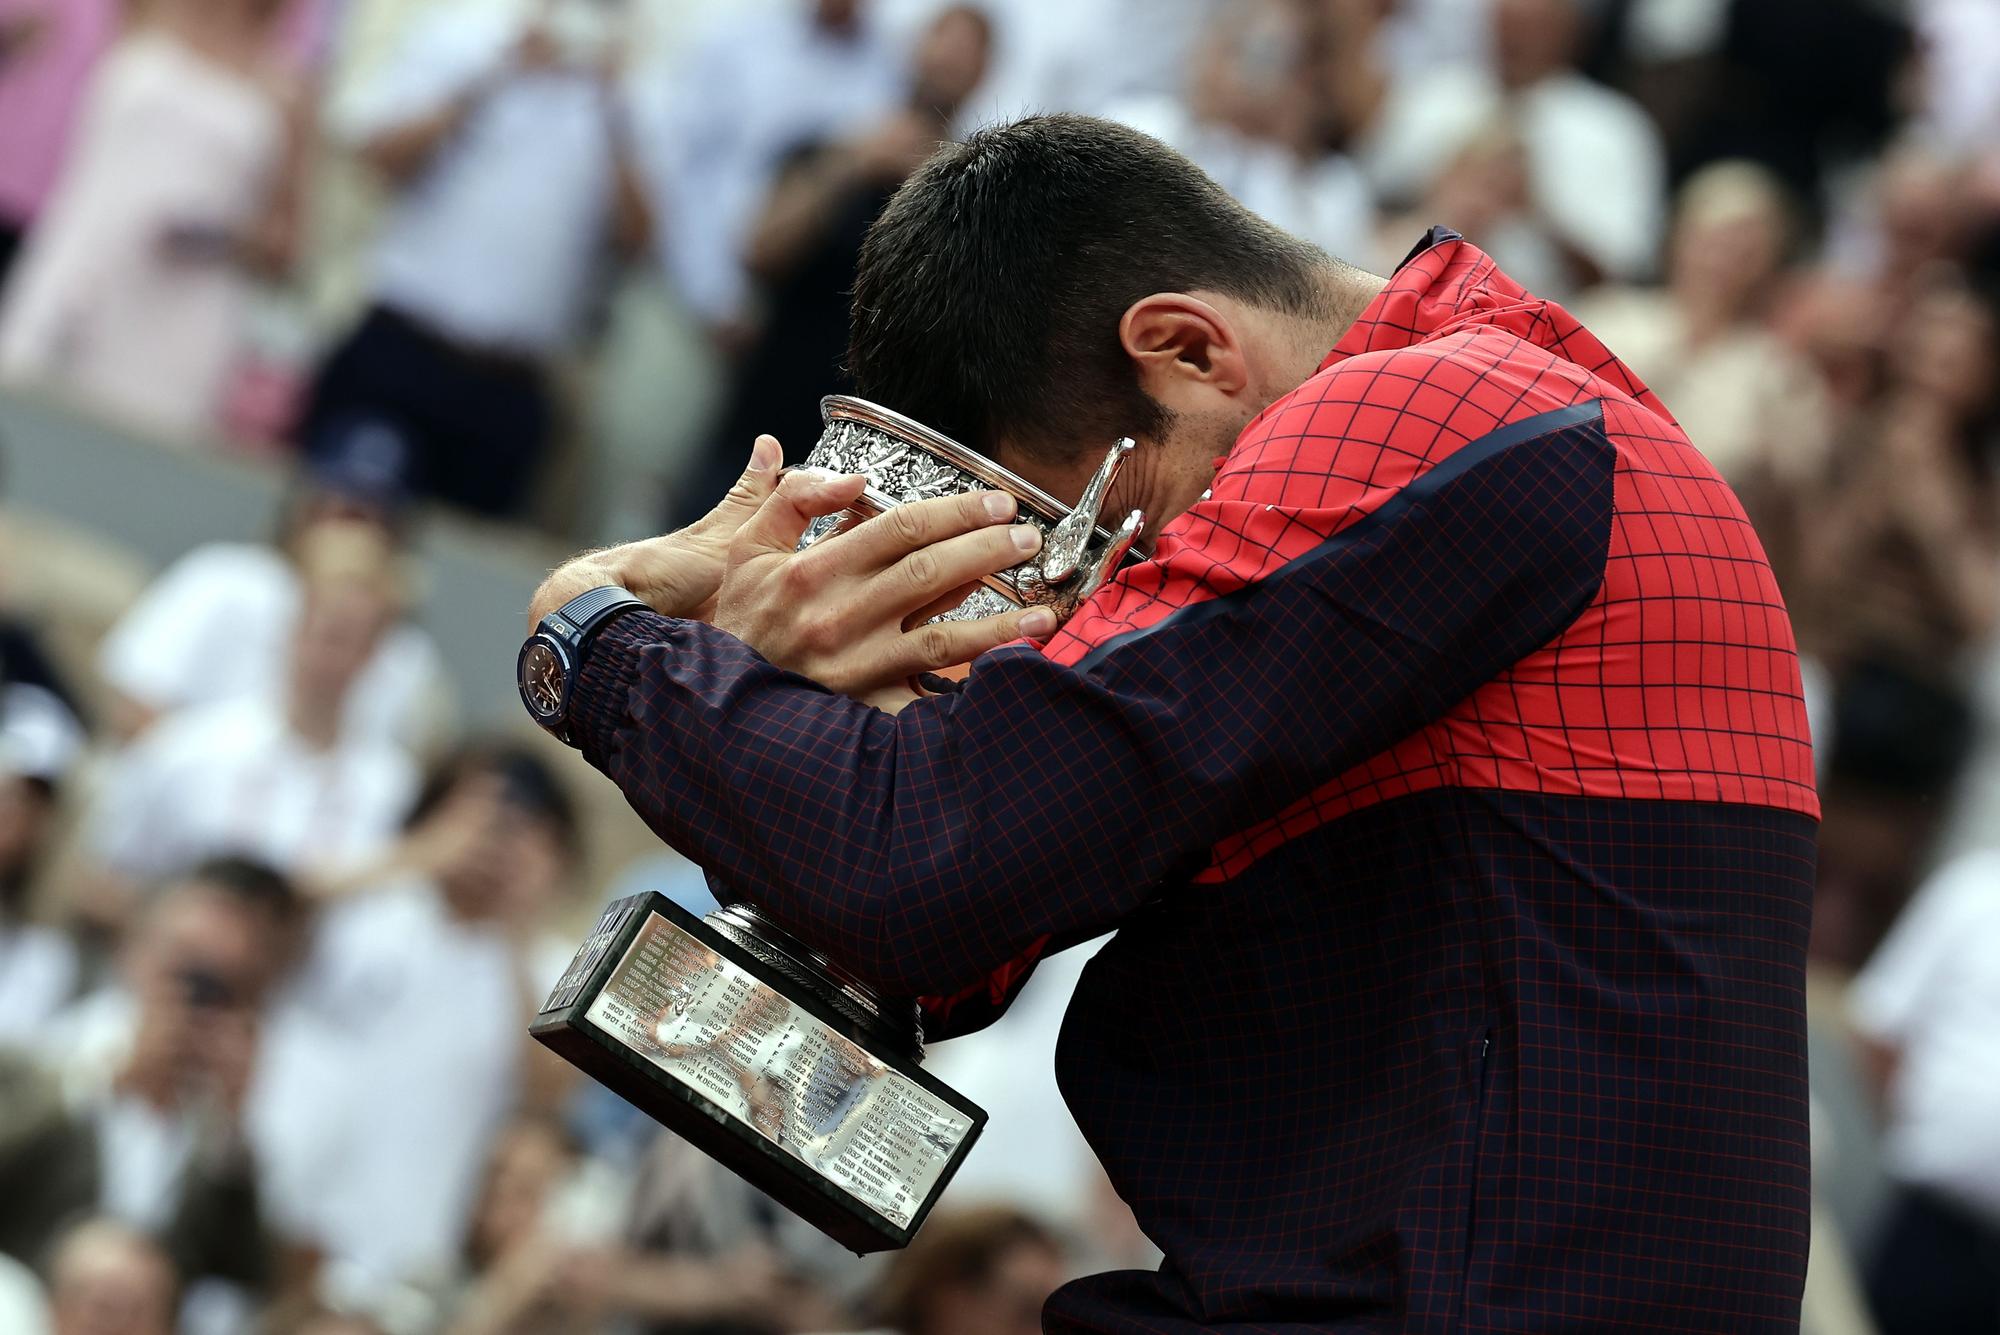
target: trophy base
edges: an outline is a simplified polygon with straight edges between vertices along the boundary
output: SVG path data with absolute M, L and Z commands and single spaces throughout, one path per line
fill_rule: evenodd
M 838 1241 L 862 1254 L 906 1246 L 983 1129 L 986 1113 L 922 1069 L 914 1005 L 891 1007 L 740 905 L 700 920 L 655 892 L 615 901 L 606 910 L 530 1027 L 535 1039 Z

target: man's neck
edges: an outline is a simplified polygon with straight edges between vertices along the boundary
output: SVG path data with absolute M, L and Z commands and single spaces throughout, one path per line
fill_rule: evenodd
M 1319 349 L 1319 362 L 1337 346 L 1380 294 L 1386 289 L 1391 280 L 1345 264 L 1335 263 L 1322 272 L 1321 283 L 1324 304 L 1323 311 L 1315 314 L 1310 321 L 1312 332 L 1308 344 Z

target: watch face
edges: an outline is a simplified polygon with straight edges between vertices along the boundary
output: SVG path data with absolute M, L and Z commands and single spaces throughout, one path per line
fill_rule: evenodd
M 555 646 L 545 639 L 538 637 L 531 640 L 523 649 L 518 666 L 519 688 L 524 702 L 531 713 L 541 722 L 560 717 L 568 666 Z

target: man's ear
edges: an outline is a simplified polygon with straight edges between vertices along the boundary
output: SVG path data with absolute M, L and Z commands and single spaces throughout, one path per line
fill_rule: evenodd
M 1119 331 L 1122 346 L 1137 368 L 1141 386 L 1151 397 L 1170 408 L 1190 393 L 1205 391 L 1232 397 L 1247 387 L 1251 373 L 1240 336 L 1226 316 L 1211 304 L 1184 293 L 1157 293 L 1134 302 L 1122 316 Z

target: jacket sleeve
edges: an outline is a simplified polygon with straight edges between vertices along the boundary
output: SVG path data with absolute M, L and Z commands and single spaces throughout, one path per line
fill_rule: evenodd
M 575 708 L 581 747 L 662 837 L 748 894 L 776 921 L 888 993 L 945 996 L 976 986 L 1047 939 L 1075 940 L 1113 926 L 1173 882 L 1199 871 L 1216 841 L 1272 813 L 1429 722 L 1568 626 L 1598 593 L 1613 515 L 1614 453 L 1595 418 L 1530 436 L 1504 432 L 1459 448 L 1371 510 L 1265 576 L 1106 639 L 1068 663 L 1022 644 L 982 656 L 960 690 L 887 715 L 771 665 L 734 637 L 698 623 L 632 613 L 605 631 L 579 675 Z M 1176 547 L 1166 562 L 1213 557 Z M 1158 579 L 1144 566 L 1122 578 Z

